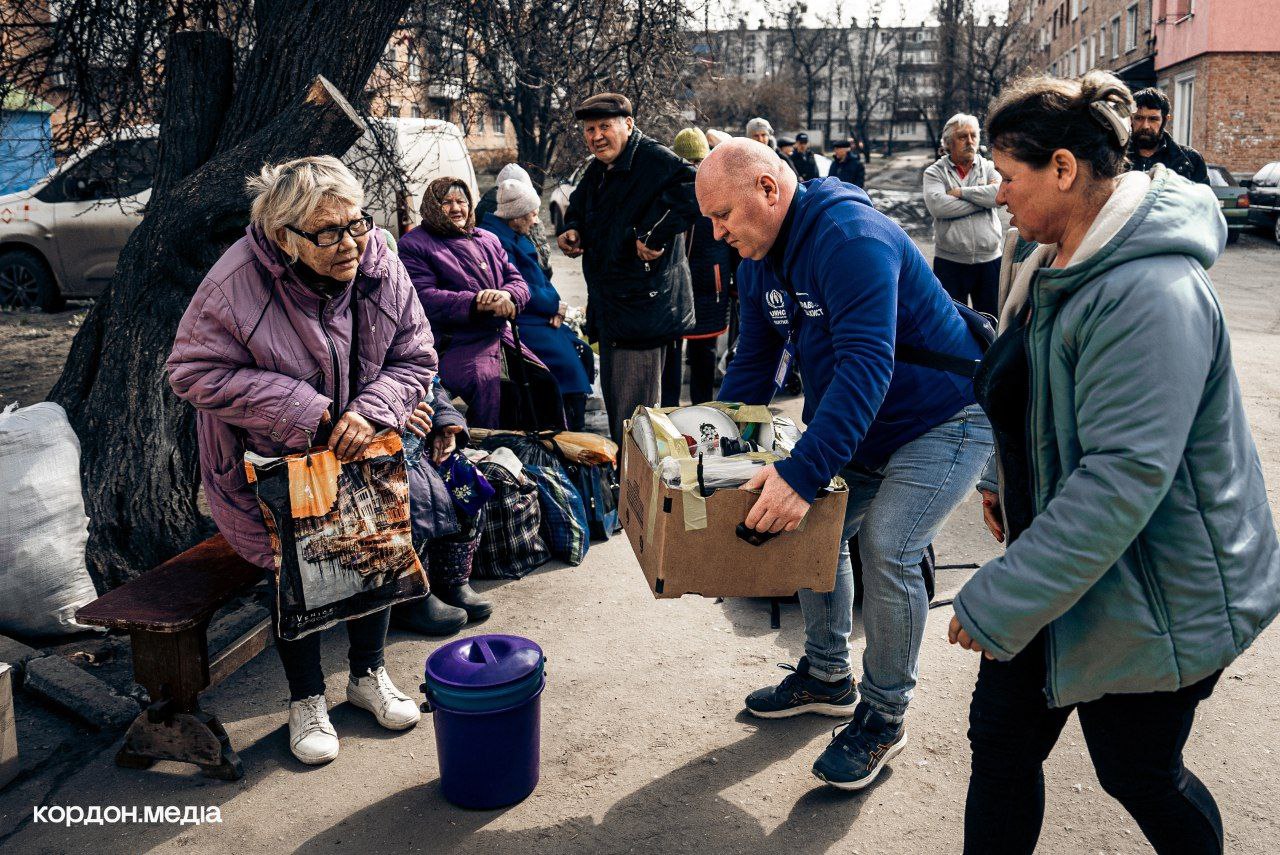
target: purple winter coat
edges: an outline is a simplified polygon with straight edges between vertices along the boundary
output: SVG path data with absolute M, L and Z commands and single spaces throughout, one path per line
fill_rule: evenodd
M 437 365 L 431 331 L 405 269 L 377 229 L 371 233 L 357 272 L 360 375 L 354 400 L 349 398 L 352 287 L 328 301 L 299 281 L 281 250 L 254 226 L 221 257 L 201 283 L 181 321 L 167 365 L 170 385 L 178 396 L 196 407 L 202 481 L 214 520 L 231 546 L 246 560 L 268 569 L 275 567 L 271 546 L 254 490 L 247 484 L 242 457 L 246 450 L 272 457 L 305 450 L 335 395 L 339 414 L 352 409 L 379 427 L 403 428 L 416 405 L 427 397 Z
M 498 428 L 501 392 L 500 342 L 514 348 L 514 341 L 507 321 L 490 314 L 472 313 L 476 294 L 485 289 L 501 289 L 510 294 L 518 312 L 524 309 L 529 300 L 529 288 L 494 235 L 478 228 L 472 236 L 441 238 L 418 226 L 403 236 L 397 247 L 439 344 L 441 381 L 451 393 L 461 396 L 468 404 L 466 419 L 471 427 Z M 544 365 L 522 341 L 522 354 L 539 366 Z

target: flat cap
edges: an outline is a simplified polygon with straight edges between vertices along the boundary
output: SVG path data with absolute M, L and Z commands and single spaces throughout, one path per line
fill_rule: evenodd
M 852 143 L 847 139 L 838 139 L 833 142 L 833 149 L 850 148 Z
M 779 147 L 786 146 L 795 145 L 796 140 L 786 136 L 777 138 L 777 143 Z
M 628 117 L 633 116 L 632 104 L 626 96 L 616 93 L 599 93 L 588 98 L 581 103 L 574 112 L 575 119 L 589 119 L 613 117 L 617 116 Z

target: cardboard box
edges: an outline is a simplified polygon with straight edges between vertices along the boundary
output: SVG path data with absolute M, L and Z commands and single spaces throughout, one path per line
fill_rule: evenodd
M 776 537 L 756 547 L 735 536 L 736 526 L 743 522 L 759 494 L 736 489 L 719 489 L 705 499 L 706 528 L 690 530 L 685 525 L 684 492 L 663 484 L 628 431 L 623 450 L 621 494 L 619 508 L 625 531 L 656 598 L 675 598 L 687 593 L 710 597 L 787 597 L 803 587 L 821 591 L 833 591 L 848 493 L 846 489 L 831 492 L 813 503 L 800 530 Z
M 16 723 L 13 700 L 13 667 L 6 663 L 0 663 L 0 788 L 2 788 L 17 776 L 19 769 Z

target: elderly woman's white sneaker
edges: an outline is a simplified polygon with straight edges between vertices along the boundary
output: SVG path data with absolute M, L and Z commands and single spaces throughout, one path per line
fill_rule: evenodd
M 417 724 L 420 719 L 420 712 L 417 704 L 395 687 L 383 667 L 368 670 L 366 675 L 358 679 L 350 677 L 347 689 L 348 700 L 354 705 L 372 712 L 380 725 L 393 730 L 405 730 Z
M 291 702 L 289 710 L 289 725 L 290 747 L 294 756 L 304 764 L 315 765 L 326 763 L 335 759 L 339 751 L 339 740 L 327 714 L 327 703 L 324 695 L 316 695 L 300 700 Z

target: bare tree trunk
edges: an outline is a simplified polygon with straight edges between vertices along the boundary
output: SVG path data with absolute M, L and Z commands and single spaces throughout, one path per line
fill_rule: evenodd
M 216 78 L 230 68 L 219 60 L 211 66 L 192 65 L 221 52 L 213 40 L 183 37 L 166 67 L 166 104 L 192 96 L 189 112 L 178 110 L 177 121 L 190 135 L 165 129 L 160 192 L 153 194 L 147 216 L 123 249 L 111 287 L 97 302 L 74 341 L 64 372 L 49 397 L 65 407 L 81 442 L 86 509 L 90 517 L 89 566 L 99 587 L 112 588 L 189 546 L 205 534 L 196 505 L 198 470 L 193 411 L 170 392 L 163 372 L 176 327 L 202 277 L 228 245 L 240 237 L 248 220 L 245 178 L 266 163 L 311 154 L 341 155 L 359 136 L 365 127 L 339 90 L 360 93 L 409 1 L 397 0 L 317 6 L 305 0 L 259 0 L 258 38 L 228 109 L 227 82 Z M 333 83 L 316 75 L 327 69 L 336 75 Z

